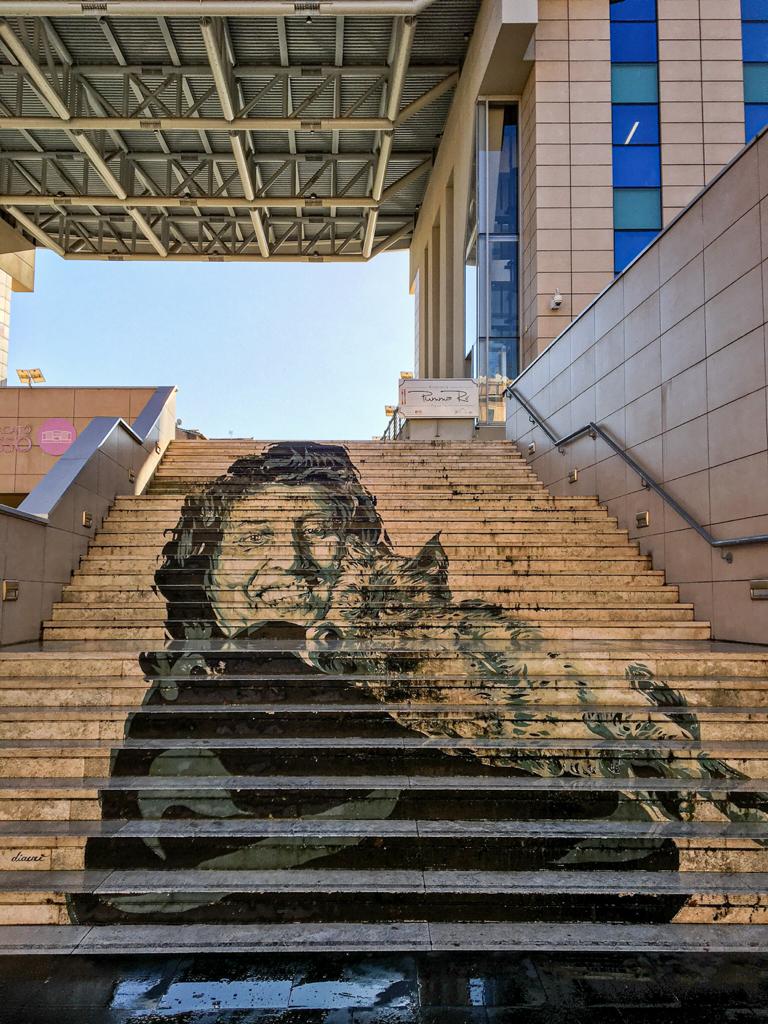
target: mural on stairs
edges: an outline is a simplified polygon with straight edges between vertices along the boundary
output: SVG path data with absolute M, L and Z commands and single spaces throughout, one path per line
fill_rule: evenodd
M 113 775 L 168 779 L 168 789 L 104 791 L 103 817 L 175 820 L 294 818 L 348 822 L 423 818 L 429 807 L 396 779 L 411 774 L 435 778 L 435 804 L 452 820 L 540 821 L 540 834 L 414 843 L 413 839 L 339 834 L 318 840 L 232 836 L 89 839 L 87 866 L 242 870 L 320 867 L 324 869 L 422 868 L 480 870 L 679 870 L 679 844 L 664 835 L 663 822 L 766 821 L 766 796 L 716 783 L 747 778 L 738 768 L 701 751 L 699 724 L 683 696 L 639 664 L 631 664 L 609 692 L 608 702 L 638 709 L 614 711 L 579 675 L 577 663 L 552 650 L 552 678 L 530 675 L 526 658 L 544 653 L 535 629 L 496 604 L 452 599 L 445 551 L 437 534 L 414 553 L 398 553 L 347 452 L 342 446 L 296 443 L 273 444 L 260 453 L 235 460 L 226 475 L 187 496 L 154 580 L 167 605 L 168 647 L 141 657 L 150 686 L 144 704 L 154 712 L 132 714 L 125 730 L 128 739 L 153 739 L 155 747 L 119 748 L 113 757 Z M 274 920 L 280 915 L 245 893 L 169 895 L 71 896 L 72 917 L 80 922 Z M 663 892 L 615 897 L 496 897 L 479 919 L 672 921 L 687 897 Z M 565 785 L 483 796 L 482 782 L 511 776 L 536 780 L 627 779 L 627 788 L 613 793 Z M 277 776 L 329 777 L 328 789 L 286 789 L 267 798 L 252 779 Z M 454 775 L 478 779 L 478 790 L 441 794 L 439 778 Z M 594 837 L 570 836 L 556 827 L 562 821 L 595 822 Z M 670 788 L 654 780 L 713 780 L 712 790 Z M 403 740 L 384 751 L 354 745 L 360 736 Z M 408 900 L 397 898 L 381 912 L 390 919 L 408 919 Z M 332 908 L 336 920 L 362 912 L 341 895 Z M 601 838 L 599 824 L 626 823 L 625 836 Z M 354 718 L 328 713 L 328 705 L 362 707 Z M 378 774 L 396 782 L 368 789 L 358 780 Z M 280 716 L 282 703 L 306 705 L 306 712 Z M 283 745 L 246 746 L 238 740 L 284 740 Z M 307 905 L 306 920 L 328 911 L 328 906 Z M 162 740 L 188 740 L 189 746 L 162 748 Z M 182 780 L 212 779 L 204 790 Z M 355 784 L 339 791 L 340 776 Z

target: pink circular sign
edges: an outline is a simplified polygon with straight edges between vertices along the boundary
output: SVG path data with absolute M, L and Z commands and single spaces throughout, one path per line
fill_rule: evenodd
M 69 420 L 61 418 L 50 418 L 39 427 L 37 433 L 37 439 L 40 449 L 48 454 L 57 456 L 66 452 L 74 442 L 77 436 L 76 428 Z

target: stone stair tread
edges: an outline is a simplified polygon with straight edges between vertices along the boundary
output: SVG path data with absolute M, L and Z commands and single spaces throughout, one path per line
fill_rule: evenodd
M 359 750 L 380 749 L 395 751 L 434 749 L 477 751 L 551 751 L 555 747 L 571 754 L 578 750 L 626 752 L 690 751 L 697 754 L 703 751 L 713 758 L 719 756 L 718 752 L 733 755 L 742 750 L 749 753 L 768 751 L 768 739 L 728 741 L 712 739 L 702 741 L 667 739 L 640 740 L 588 737 L 570 739 L 549 737 L 531 739 L 503 737 L 480 738 L 428 737 L 305 737 L 212 738 L 204 740 L 206 749 L 238 750 L 247 749 Z M 202 741 L 182 738 L 142 739 L 130 737 L 120 741 L 93 739 L 0 739 L 0 753 L 12 751 L 37 751 L 39 756 L 55 756 L 62 752 L 69 752 L 75 757 L 80 752 L 109 751 L 118 746 L 125 750 L 186 750 Z
M 305 923 L 241 925 L 201 924 L 80 926 L 76 925 L 0 925 L 0 952 L 7 954 L 87 955 L 91 956 L 139 953 L 242 953 L 367 952 L 393 952 L 482 950 L 599 952 L 768 953 L 768 928 L 757 925 L 725 924 L 601 924 L 577 922 L 558 924 L 536 922 L 512 923 L 440 923 L 419 921 L 406 923 Z
M 462 776 L 368 775 L 356 774 L 352 776 L 243 775 L 231 776 L 89 776 L 67 780 L 32 777 L 0 777 L 0 792 L 17 789 L 34 790 L 64 790 L 68 792 L 98 790 L 103 792 L 133 790 L 151 791 L 238 790 L 256 789 L 289 792 L 311 791 L 397 789 L 417 791 L 494 792 L 545 792 L 549 793 L 661 791 L 722 792 L 762 792 L 768 790 L 768 778 L 757 777 L 716 780 L 709 778 L 590 778 L 565 776 L 549 778 L 514 776 Z
M 439 714 L 443 717 L 452 714 L 468 717 L 473 714 L 487 714 L 491 711 L 515 713 L 521 709 L 521 704 L 502 695 L 491 704 L 487 702 L 435 703 L 394 702 L 321 704 L 303 703 L 251 704 L 243 703 L 199 704 L 175 703 L 148 705 L 113 705 L 108 708 L 63 708 L 59 706 L 0 707 L 0 719 L 8 721 L 34 719 L 45 720 L 54 715 L 58 719 L 101 719 L 124 721 L 124 715 L 227 715 L 268 717 L 277 716 L 305 715 L 315 717 L 352 716 L 356 715 L 385 717 L 393 713 Z M 645 703 L 611 703 L 576 701 L 571 704 L 540 704 L 525 708 L 526 716 L 531 719 L 546 715 L 566 716 L 572 713 L 581 717 L 587 710 L 609 714 L 630 713 L 638 719 L 688 717 L 693 712 L 701 720 L 720 720 L 731 714 L 737 722 L 746 722 L 750 715 L 768 719 L 768 707 L 728 705 L 702 707 L 689 703 L 684 706 L 659 708 Z
M 457 893 L 602 893 L 618 891 L 630 893 L 722 893 L 741 894 L 768 890 L 768 872 L 697 872 L 621 870 L 581 871 L 577 870 L 503 871 L 419 870 L 349 870 L 297 869 L 252 870 L 178 869 L 173 872 L 142 869 L 89 869 L 81 871 L 20 871 L 0 877 L 0 893 L 73 892 L 105 894 L 178 892 L 185 893 L 273 892 L 332 893 L 336 892 Z
M 170 837 L 192 839 L 200 837 L 233 838 L 309 838 L 316 839 L 342 837 L 404 838 L 418 840 L 441 838 L 469 839 L 542 838 L 618 838 L 735 839 L 768 840 L 768 822 L 696 821 L 619 821 L 606 819 L 570 820 L 453 820 L 449 821 L 392 819 L 334 819 L 317 817 L 304 819 L 105 819 L 61 822 L 32 820 L 0 821 L 0 837 L 9 839 L 14 837 L 68 839 L 79 837 L 138 838 Z

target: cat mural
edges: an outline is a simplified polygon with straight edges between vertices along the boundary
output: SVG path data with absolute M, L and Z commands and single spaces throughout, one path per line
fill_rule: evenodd
M 541 779 L 628 779 L 628 786 L 599 796 L 574 788 L 525 805 L 528 819 L 618 821 L 766 820 L 767 797 L 723 784 L 746 777 L 734 767 L 701 751 L 699 724 L 683 696 L 640 664 L 629 665 L 615 687 L 621 711 L 602 710 L 600 697 L 579 674 L 576 662 L 544 649 L 535 628 L 493 603 L 454 600 L 449 585 L 449 560 L 437 534 L 412 556 L 397 553 L 375 504 L 343 446 L 282 442 L 234 462 L 224 476 L 187 496 L 154 580 L 167 608 L 168 647 L 141 657 L 150 684 L 144 706 L 174 714 L 132 714 L 125 729 L 128 739 L 189 740 L 189 747 L 116 750 L 112 773 L 168 781 L 168 789 L 103 794 L 104 816 L 146 820 L 241 820 L 266 816 L 257 787 L 238 786 L 237 779 L 284 774 L 345 775 L 356 771 L 344 744 L 312 760 L 295 748 L 272 754 L 263 748 L 231 747 L 221 740 L 261 736 L 240 709 L 300 700 L 386 706 L 384 736 L 403 738 L 427 773 Z M 358 868 L 387 863 L 380 849 L 358 838 L 340 836 L 323 844 L 288 845 L 275 839 L 216 836 L 192 844 L 182 838 L 151 836 L 131 841 L 88 840 L 88 866 L 251 870 L 316 866 Z M 517 870 L 607 869 L 677 870 L 681 861 L 675 840 L 662 836 L 623 839 L 572 838 L 486 848 L 483 867 Z M 75 921 L 209 920 L 220 897 L 202 894 L 181 902 L 141 896 L 103 897 L 73 895 L 70 902 Z M 296 807 L 303 819 L 379 820 L 407 816 L 409 796 L 401 788 L 374 787 L 355 796 L 319 792 Z M 638 895 L 631 912 L 640 920 L 671 920 L 686 898 L 671 894 L 650 904 Z M 712 780 L 712 791 L 655 788 L 653 780 Z M 234 785 L 184 789 L 184 778 L 232 779 Z M 373 756 L 365 774 L 397 775 L 386 761 Z M 234 894 L 222 899 L 239 921 L 249 913 Z M 550 653 L 551 673 L 528 671 Z M 474 815 L 471 793 L 459 811 L 466 818 Z M 285 736 L 277 722 L 267 735 Z M 552 912 L 532 909 L 539 920 Z

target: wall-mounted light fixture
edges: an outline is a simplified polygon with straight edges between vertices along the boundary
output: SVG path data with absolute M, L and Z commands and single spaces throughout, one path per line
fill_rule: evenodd
M 84 510 L 82 513 L 81 523 L 84 528 L 91 528 L 93 523 L 92 514 L 88 511 Z
M 650 524 L 650 514 L 648 510 L 636 513 L 635 518 L 636 524 L 636 528 L 647 528 Z
M 2 601 L 14 601 L 18 600 L 19 594 L 19 585 L 18 581 L 7 580 L 3 580 L 2 585 Z
M 569 483 L 573 483 L 577 482 L 579 474 L 579 470 L 577 468 L 571 470 L 568 475 Z

